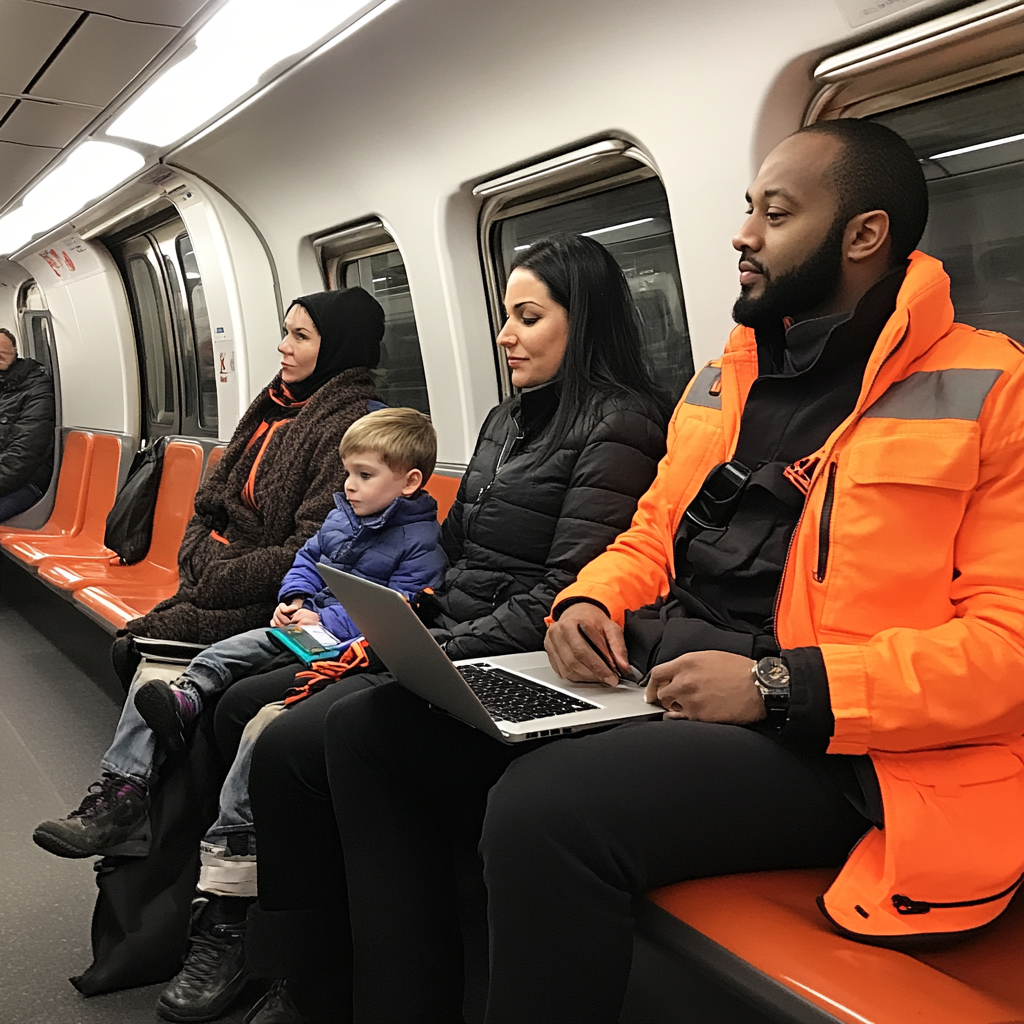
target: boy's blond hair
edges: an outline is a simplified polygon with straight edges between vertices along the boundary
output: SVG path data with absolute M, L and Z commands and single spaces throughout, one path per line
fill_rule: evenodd
M 437 447 L 436 433 L 428 416 L 412 408 L 392 408 L 388 407 L 369 413 L 352 424 L 344 434 L 339 447 L 339 454 L 342 460 L 350 456 L 367 452 L 376 454 L 393 472 L 407 472 L 413 469 L 420 469 L 425 483 L 433 473 L 436 461 Z

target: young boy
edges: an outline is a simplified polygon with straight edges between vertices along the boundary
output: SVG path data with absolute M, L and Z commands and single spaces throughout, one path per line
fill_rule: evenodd
M 281 587 L 271 626 L 321 624 L 346 646 L 361 634 L 326 586 L 316 567 L 323 563 L 393 588 L 409 597 L 441 581 L 447 562 L 441 546 L 436 501 L 421 488 L 434 469 L 437 437 L 428 418 L 414 409 L 384 408 L 362 417 L 345 432 L 339 451 L 346 474 L 344 493 L 335 495 L 337 507 L 299 552 Z M 113 742 L 101 761 L 103 775 L 68 818 L 40 823 L 32 837 L 39 846 L 60 857 L 77 858 L 99 855 L 144 855 L 148 850 L 148 794 L 167 751 L 182 749 L 191 726 L 207 702 L 282 654 L 265 629 L 256 629 L 216 643 L 197 656 L 175 682 L 153 681 L 132 684 Z M 221 793 L 221 814 L 204 843 L 204 862 L 207 850 L 250 853 L 252 827 L 247 794 L 248 760 L 255 735 L 241 749 Z M 225 843 L 233 834 L 240 842 Z

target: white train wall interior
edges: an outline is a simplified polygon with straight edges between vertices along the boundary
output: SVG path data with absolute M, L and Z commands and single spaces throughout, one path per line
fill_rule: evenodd
M 130 449 L 166 434 L 226 441 L 246 406 L 277 370 L 283 308 L 297 294 L 358 284 L 373 292 L 388 312 L 380 382 L 387 401 L 429 411 L 439 434 L 439 470 L 456 476 L 465 465 L 484 414 L 510 387 L 494 345 L 504 273 L 515 252 L 556 229 L 581 230 L 607 245 L 625 270 L 658 376 L 678 394 L 696 367 L 719 353 L 731 327 L 737 257 L 729 241 L 743 219 L 743 193 L 761 159 L 779 139 L 809 121 L 844 116 L 876 118 L 904 135 L 920 158 L 931 186 L 932 214 L 922 248 L 946 262 L 959 318 L 1024 340 L 1024 2 L 916 0 L 645 0 L 372 0 L 368 3 L 252 0 L 118 0 L 66 5 L 0 0 L 0 24 L 20 63 L 38 42 L 41 59 L 20 78 L 0 60 L 0 320 L 16 331 L 24 353 L 44 361 L 58 381 L 60 428 L 117 433 Z M 51 492 L 14 525 L 39 526 L 53 504 Z

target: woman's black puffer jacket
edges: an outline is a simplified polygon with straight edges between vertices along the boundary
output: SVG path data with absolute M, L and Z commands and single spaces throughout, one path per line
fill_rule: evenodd
M 0 496 L 13 492 L 32 482 L 42 491 L 46 490 L 52 473 L 55 426 L 54 382 L 39 363 L 31 359 L 18 358 L 5 373 L 0 373 Z
M 598 399 L 555 452 L 545 455 L 545 429 L 557 409 L 559 386 L 555 383 L 511 397 L 492 410 L 485 421 L 455 502 L 443 525 L 442 541 L 451 565 L 437 594 L 420 600 L 420 613 L 452 659 L 542 650 L 546 617 L 557 593 L 573 581 L 580 570 L 629 526 L 640 496 L 649 488 L 665 450 L 667 414 L 659 412 L 656 400 L 645 403 L 625 393 Z

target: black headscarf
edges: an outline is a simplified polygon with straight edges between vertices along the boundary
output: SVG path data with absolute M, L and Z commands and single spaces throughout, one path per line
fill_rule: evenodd
M 288 385 L 288 390 L 299 401 L 305 401 L 323 385 L 345 370 L 357 367 L 377 368 L 380 357 L 380 343 L 384 333 L 385 313 L 380 304 L 364 289 L 356 287 L 341 291 L 319 292 L 297 298 L 287 308 L 299 304 L 306 310 L 321 338 L 317 362 L 311 375 L 303 380 Z

